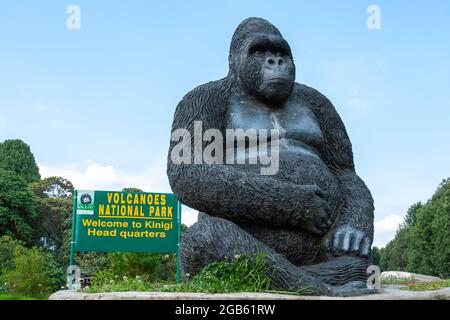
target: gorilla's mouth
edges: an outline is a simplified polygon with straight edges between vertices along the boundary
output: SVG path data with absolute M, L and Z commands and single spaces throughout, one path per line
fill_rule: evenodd
M 266 77 L 265 82 L 289 82 L 291 81 L 290 78 L 284 77 L 273 77 L 269 78 L 267 78 Z
M 262 89 L 266 91 L 270 94 L 270 93 L 273 94 L 272 90 L 274 90 L 281 93 L 281 92 L 286 93 L 290 91 L 292 81 L 291 80 L 284 77 L 273 77 L 265 79 L 262 85 Z

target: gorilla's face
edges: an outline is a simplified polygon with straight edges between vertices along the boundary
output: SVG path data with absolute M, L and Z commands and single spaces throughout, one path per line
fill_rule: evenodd
M 254 96 L 258 99 L 268 104 L 281 102 L 289 97 L 292 90 L 295 79 L 295 67 L 289 45 L 282 37 L 276 35 L 258 34 L 254 34 L 245 41 L 245 45 L 241 48 L 239 55 L 235 61 L 235 66 L 240 85 L 246 92 Z

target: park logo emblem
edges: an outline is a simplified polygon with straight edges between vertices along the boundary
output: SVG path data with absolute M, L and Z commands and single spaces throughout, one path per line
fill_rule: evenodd
M 80 191 L 78 192 L 77 201 L 77 214 L 82 215 L 94 215 L 95 193 L 94 191 Z

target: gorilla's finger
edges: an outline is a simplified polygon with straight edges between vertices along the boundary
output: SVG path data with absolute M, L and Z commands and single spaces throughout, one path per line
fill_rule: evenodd
M 365 237 L 361 246 L 361 256 L 366 257 L 369 255 L 370 247 L 370 243 L 368 239 L 366 238 Z
M 334 251 L 339 250 L 341 238 L 343 234 L 342 232 L 336 232 L 334 236 L 333 249 L 336 250 Z
M 363 235 L 359 233 L 357 233 L 354 239 L 352 246 L 352 251 L 357 252 L 361 251 L 360 250 L 361 243 L 363 239 Z
M 353 232 L 350 231 L 345 233 L 344 238 L 342 245 L 342 250 L 347 253 L 350 247 L 350 243 L 352 238 Z

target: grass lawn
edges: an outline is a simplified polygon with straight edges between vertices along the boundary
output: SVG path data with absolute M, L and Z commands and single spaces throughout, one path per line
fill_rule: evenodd
M 41 300 L 43 299 L 39 299 L 30 297 L 23 296 L 11 295 L 0 294 L 0 300 Z
M 408 286 L 403 290 L 419 291 L 422 291 L 437 290 L 448 287 L 450 287 L 450 279 L 444 279 L 444 280 L 428 282 L 422 282 L 403 280 L 383 280 L 382 284 L 397 284 L 404 285 Z
M 445 280 L 429 282 L 418 282 L 408 285 L 408 290 L 415 291 L 421 291 L 436 290 L 448 287 L 450 287 L 450 279 L 445 279 Z

